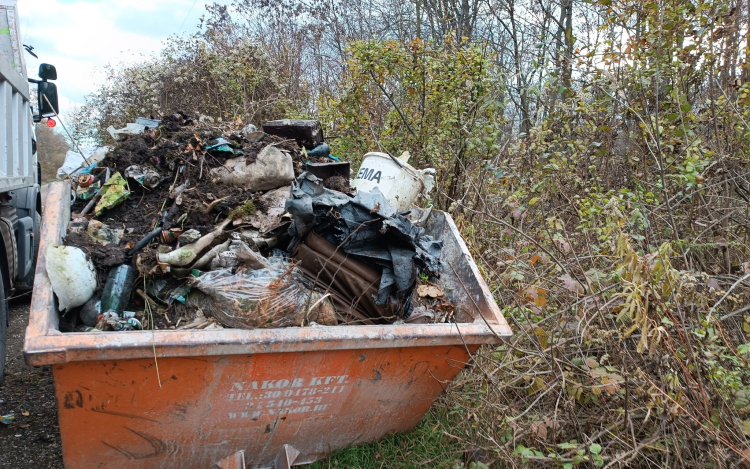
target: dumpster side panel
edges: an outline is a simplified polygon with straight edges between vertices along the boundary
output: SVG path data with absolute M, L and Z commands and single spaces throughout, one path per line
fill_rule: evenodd
M 415 426 L 444 388 L 465 365 L 476 346 L 413 347 L 198 357 L 76 362 L 53 366 L 65 465 L 67 469 L 98 467 L 136 468 L 206 468 L 239 450 L 244 450 L 249 467 L 268 467 L 284 444 L 289 444 L 302 453 L 296 463 L 311 462 L 344 447 L 381 438 L 386 434 L 407 430 Z
M 66 468 L 206 468 L 243 450 L 250 467 L 268 467 L 285 443 L 301 452 L 296 464 L 317 460 L 339 449 L 412 428 L 481 344 L 497 343 L 512 334 L 449 215 L 435 213 L 427 222 L 445 243 L 445 268 L 441 288 L 456 302 L 458 323 L 284 328 L 280 329 L 165 330 L 112 333 L 60 333 L 58 325 L 59 314 L 46 271 L 45 253 L 48 243 L 59 243 L 69 221 L 70 184 L 61 181 L 49 187 L 29 323 L 23 351 L 28 364 L 52 366 Z

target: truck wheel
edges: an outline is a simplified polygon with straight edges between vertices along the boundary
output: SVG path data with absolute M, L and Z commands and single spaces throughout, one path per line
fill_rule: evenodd
M 3 286 L 2 275 L 2 271 L 0 271 L 0 384 L 2 384 L 4 377 L 4 373 L 6 354 L 7 333 L 8 317 L 8 307 L 6 299 L 5 290 Z
M 38 212 L 34 212 L 34 224 L 37 228 L 35 234 L 34 232 L 32 258 L 32 264 L 30 270 L 24 279 L 19 279 L 18 288 L 22 290 L 31 290 L 33 287 L 35 275 L 38 252 L 41 234 L 40 232 L 41 222 L 41 217 Z

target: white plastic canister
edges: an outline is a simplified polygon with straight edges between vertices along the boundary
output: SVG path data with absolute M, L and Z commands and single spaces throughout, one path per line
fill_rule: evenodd
M 421 173 L 407 163 L 402 161 L 397 162 L 387 154 L 378 152 L 370 152 L 364 155 L 363 162 L 351 185 L 359 191 L 370 192 L 377 186 L 389 203 L 400 212 L 408 209 L 416 199 L 418 195 L 425 190 L 425 181 Z

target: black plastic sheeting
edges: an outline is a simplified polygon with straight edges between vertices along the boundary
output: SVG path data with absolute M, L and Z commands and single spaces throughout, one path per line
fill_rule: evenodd
M 347 253 L 366 263 L 381 267 L 382 275 L 378 291 L 374 298 L 377 305 L 396 304 L 402 305 L 406 317 L 410 312 L 410 298 L 419 270 L 438 277 L 441 268 L 441 256 L 442 244 L 395 210 L 386 200 L 382 193 L 376 188 L 371 192 L 360 192 L 354 197 L 324 188 L 323 181 L 306 171 L 294 181 L 291 198 L 286 201 L 285 209 L 293 215 L 293 222 L 289 229 L 292 240 L 290 251 L 312 230 Z

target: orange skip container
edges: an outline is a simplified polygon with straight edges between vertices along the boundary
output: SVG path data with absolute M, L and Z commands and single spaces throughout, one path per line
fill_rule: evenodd
M 279 468 L 312 462 L 348 446 L 378 440 L 387 434 L 412 429 L 481 344 L 495 344 L 512 334 L 449 215 L 434 211 L 425 229 L 444 243 L 443 258 L 446 267 L 439 284 L 457 307 L 455 324 L 293 327 L 280 329 L 166 330 L 98 333 L 60 333 L 58 308 L 46 273 L 45 254 L 48 243 L 60 243 L 70 217 L 70 187 L 66 181 L 49 185 L 30 316 L 24 347 L 25 360 L 31 365 L 52 365 L 65 468 Z

